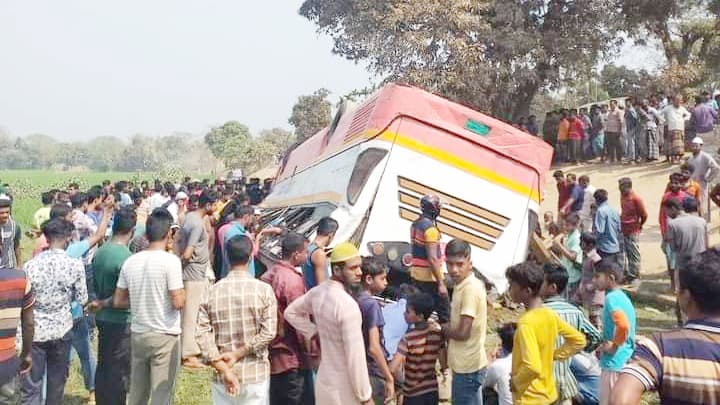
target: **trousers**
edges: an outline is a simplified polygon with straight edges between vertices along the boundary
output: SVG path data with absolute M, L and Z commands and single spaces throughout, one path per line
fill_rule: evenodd
M 105 322 L 97 320 L 97 326 L 99 331 L 98 346 L 98 365 L 95 378 L 96 401 L 100 405 L 125 405 L 130 379 L 130 335 L 130 325 L 126 323 Z
M 131 364 L 129 405 L 147 405 L 149 400 L 152 404 L 168 404 L 172 403 L 177 374 L 180 367 L 180 336 L 151 332 L 146 333 L 131 333 Z

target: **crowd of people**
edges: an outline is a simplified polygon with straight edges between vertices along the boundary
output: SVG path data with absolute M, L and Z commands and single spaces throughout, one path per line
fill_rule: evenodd
M 19 394 L 21 404 L 62 404 L 72 351 L 77 352 L 90 401 L 102 404 L 171 404 L 180 368 L 215 370 L 210 389 L 214 404 L 437 404 L 446 399 L 457 404 L 638 404 L 644 391 L 659 391 L 663 403 L 720 404 L 717 388 L 720 335 L 720 252 L 707 246 L 707 226 L 698 209 L 713 193 L 705 189 L 718 164 L 707 163 L 697 143 L 692 156 L 670 180 L 660 213 L 664 249 L 677 298 L 679 329 L 643 338 L 636 335 L 636 312 L 622 286 L 639 278 L 641 257 L 636 243 L 649 214 L 628 177 L 619 180 L 621 213 L 609 206 L 607 190 L 593 188 L 588 177 L 555 172 L 559 194 L 558 213 L 547 213 L 538 230 L 556 259 L 539 264 L 534 256 L 507 269 L 508 296 L 526 309 L 514 322 L 505 322 L 497 331 L 502 344 L 495 350 L 485 351 L 488 331 L 488 288 L 475 272 L 469 243 L 456 238 L 443 246 L 437 220 L 442 208 L 437 195 L 421 198 L 421 213 L 407 235 L 411 246 L 410 283 L 397 287 L 388 301 L 388 265 L 374 257 L 362 257 L 354 243 L 333 240 L 339 223 L 328 216 L 320 220 L 311 242 L 302 234 L 273 226 L 259 227 L 259 212 L 244 188 L 222 182 L 142 185 L 137 189 L 125 182 L 96 186 L 83 193 L 76 186 L 44 193 L 30 233 L 37 237 L 32 259 L 24 263 L 18 245 L 20 228 L 12 218 L 12 197 L 0 194 L 0 226 L 3 238 L 0 277 L 0 304 L 4 310 L 0 350 L 0 403 L 9 403 Z M 260 260 L 260 241 L 269 236 L 279 239 L 279 257 L 269 263 Z M 440 398 L 439 382 L 451 380 L 451 398 Z M 91 347 L 97 330 L 97 360 Z
M 633 163 L 658 161 L 663 155 L 671 163 L 678 163 L 694 137 L 703 138 L 713 134 L 714 127 L 718 120 L 718 105 L 720 94 L 713 96 L 707 91 L 695 97 L 693 107 L 686 107 L 682 95 L 666 97 L 662 92 L 644 99 L 632 97 L 611 100 L 607 103 L 578 109 L 564 109 L 547 112 L 540 131 L 534 118 L 519 121 L 516 125 L 534 135 L 542 136 L 544 140 L 555 148 L 555 162 L 576 164 L 598 159 L 602 162 L 612 163 L 616 162 Z

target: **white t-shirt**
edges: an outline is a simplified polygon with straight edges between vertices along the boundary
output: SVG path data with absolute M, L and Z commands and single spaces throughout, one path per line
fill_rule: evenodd
M 149 199 L 150 211 L 155 210 L 153 209 L 159 208 L 169 200 L 169 198 L 161 194 L 156 192 L 157 193 L 153 193 Z
M 673 105 L 667 105 L 660 113 L 667 125 L 669 131 L 677 130 L 678 131 L 684 131 L 685 127 L 685 122 L 690 119 L 691 115 L 683 106 L 677 107 L 677 108 Z
M 119 277 L 117 287 L 129 290 L 131 321 L 131 332 L 136 333 L 143 333 L 152 332 L 179 335 L 181 331 L 180 311 L 173 308 L 169 291 L 183 289 L 182 270 L 180 259 L 175 255 L 159 250 L 146 250 L 133 255 L 124 262 Z
M 579 212 L 579 216 L 583 219 L 591 219 L 591 206 L 595 203 L 594 194 L 596 189 L 593 185 L 588 185 L 585 189 L 584 193 L 584 197 L 582 206 Z
M 502 358 L 496 360 L 491 364 L 487 368 L 486 376 L 482 386 L 493 389 L 498 395 L 500 405 L 513 405 L 512 394 L 510 387 L 510 377 L 512 365 L 512 353 Z

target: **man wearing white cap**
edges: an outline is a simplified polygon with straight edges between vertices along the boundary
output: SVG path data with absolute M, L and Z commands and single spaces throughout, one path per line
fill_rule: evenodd
M 720 170 L 720 166 L 711 155 L 701 150 L 704 143 L 702 137 L 695 137 L 691 143 L 692 156 L 688 160 L 688 164 L 692 165 L 695 169 L 690 178 L 699 183 L 701 188 L 701 201 L 699 202 L 703 207 L 702 211 L 707 222 L 709 223 L 711 218 L 708 194 L 708 185 L 716 176 Z

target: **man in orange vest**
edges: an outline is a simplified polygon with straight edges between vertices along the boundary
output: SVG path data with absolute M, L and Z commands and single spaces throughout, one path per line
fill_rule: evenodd
M 434 308 L 438 315 L 439 323 L 446 323 L 449 319 L 449 308 L 448 291 L 444 281 L 443 263 L 440 244 L 441 235 L 436 222 L 441 210 L 439 197 L 432 195 L 426 195 L 420 200 L 421 216 L 411 225 L 411 241 L 412 263 L 410 269 L 410 275 L 414 285 L 420 290 L 433 296 Z

